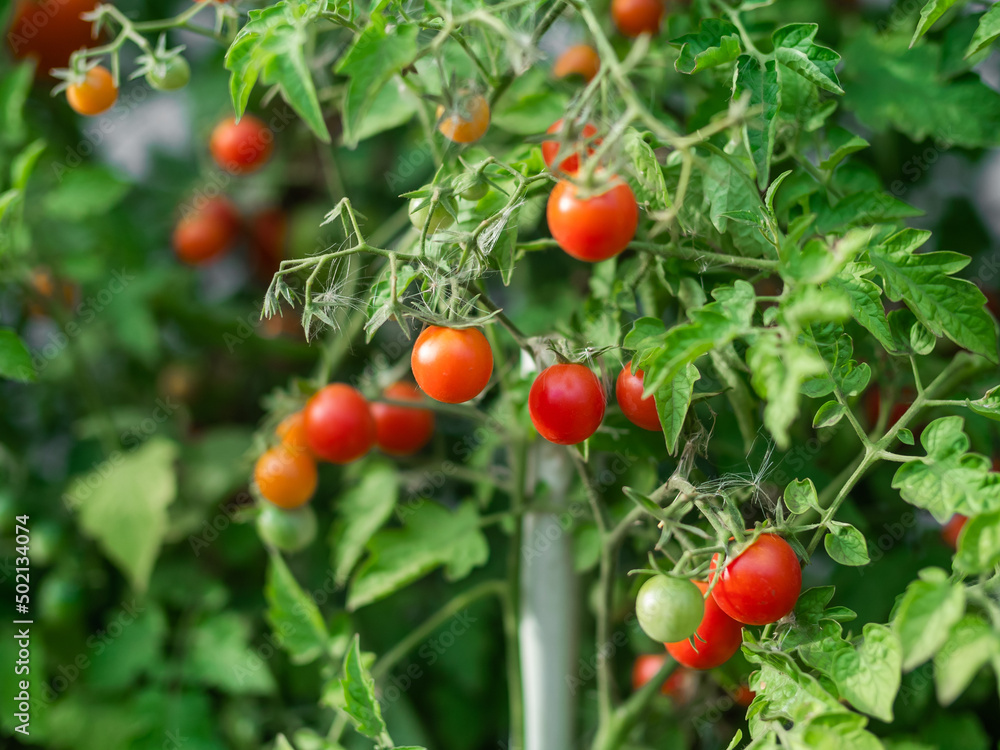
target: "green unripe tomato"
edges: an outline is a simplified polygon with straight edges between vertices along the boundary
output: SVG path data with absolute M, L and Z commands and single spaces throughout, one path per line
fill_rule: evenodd
M 636 601 L 636 615 L 642 629 L 650 638 L 663 643 L 673 643 L 684 640 L 693 634 L 701 622 L 704 612 L 704 602 L 701 592 L 691 581 L 674 578 L 663 575 L 656 575 L 645 582 L 639 590 Z
M 472 202 L 477 202 L 486 196 L 489 191 L 489 185 L 483 180 L 479 180 L 461 192 L 461 196 L 464 200 Z
M 307 505 L 293 510 L 285 510 L 265 502 L 257 519 L 257 527 L 258 533 L 264 542 L 284 552 L 297 552 L 308 546 L 315 539 L 317 531 L 317 522 L 315 514 L 311 507 Z
M 190 79 L 190 68 L 186 60 L 180 56 L 170 58 L 164 65 L 158 65 L 146 73 L 146 81 L 151 87 L 158 90 L 169 91 L 177 90 L 186 86 Z
M 445 205 L 446 200 L 452 211 L 456 210 L 454 203 L 451 199 L 446 198 L 434 205 L 427 230 L 428 234 L 433 234 L 450 226 L 454 223 L 454 217 Z M 422 230 L 427 219 L 430 206 L 429 197 L 411 199 L 409 206 L 409 214 L 411 222 L 416 229 Z

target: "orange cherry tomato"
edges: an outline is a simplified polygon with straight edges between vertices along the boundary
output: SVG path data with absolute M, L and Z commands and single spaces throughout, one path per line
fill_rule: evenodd
M 238 123 L 233 117 L 226 118 L 215 127 L 210 137 L 210 151 L 218 165 L 233 174 L 245 174 L 253 172 L 262 167 L 269 159 L 273 150 L 274 136 L 272 131 L 259 119 L 251 115 L 244 115 Z
M 547 166 L 554 171 L 572 174 L 576 173 L 579 168 L 581 148 L 577 148 L 575 152 L 565 157 L 557 167 L 553 166 L 559 154 L 561 143 L 557 140 L 547 140 L 542 142 L 541 147 L 543 158 Z M 592 123 L 586 123 L 581 131 L 575 130 L 579 132 L 579 140 L 588 141 L 597 133 L 597 129 Z M 547 134 L 557 134 L 561 132 L 563 127 L 563 119 L 559 119 L 548 128 Z M 591 155 L 595 152 L 592 147 L 586 146 L 586 157 Z
M 475 142 L 484 135 L 490 124 L 490 108 L 488 102 L 482 95 L 473 93 L 461 93 L 451 111 L 446 112 L 445 108 L 442 104 L 437 109 L 438 130 L 448 139 L 454 142 L 464 144 Z
M 300 410 L 284 418 L 274 430 L 281 443 L 298 452 L 309 452 L 306 433 L 305 416 L 304 411 Z
M 615 25 L 622 34 L 628 37 L 636 37 L 643 33 L 655 34 L 659 31 L 665 4 L 663 0 L 613 0 L 611 10 Z
M 283 444 L 266 450 L 255 463 L 254 478 L 261 495 L 277 506 L 288 509 L 298 507 L 309 501 L 315 492 L 318 480 L 317 468 L 314 459 L 306 453 L 294 450 Z
M 118 89 L 115 84 L 111 72 L 102 66 L 97 66 L 87 71 L 83 81 L 70 84 L 66 90 L 67 101 L 73 110 L 82 115 L 89 116 L 96 116 L 110 109 L 116 102 L 118 95 Z
M 202 205 L 186 216 L 182 217 L 175 227 L 173 235 L 173 244 L 176 254 L 182 261 L 194 265 L 205 263 L 218 257 L 230 249 L 236 241 L 240 226 L 240 218 L 236 208 L 228 199 L 220 196 L 206 200 Z
M 434 413 L 429 409 L 399 406 L 385 403 L 372 403 L 371 409 L 376 425 L 376 443 L 381 450 L 392 455 L 411 455 L 422 449 L 432 437 L 435 423 Z M 425 396 L 416 385 L 404 382 L 398 382 L 385 389 L 384 396 L 390 400 L 421 402 Z
M 43 0 L 19 0 L 15 6 L 11 23 L 7 36 L 8 45 L 15 59 L 33 59 L 37 61 L 35 77 L 49 77 L 51 69 L 68 67 L 71 54 L 75 51 L 96 44 L 92 32 L 92 23 L 81 18 L 82 14 L 92 11 L 98 5 L 98 0 L 60 0 L 56 2 L 47 2 Z
M 578 44 L 565 49 L 557 59 L 552 70 L 555 78 L 562 78 L 572 75 L 580 75 L 587 83 L 596 75 L 600 67 L 600 59 L 596 50 L 590 44 Z
M 945 544 L 953 549 L 957 549 L 958 539 L 961 532 L 968 521 L 968 517 L 961 514 L 955 514 L 942 528 L 941 533 L 941 537 Z
M 430 398 L 447 403 L 459 403 L 467 401 L 479 395 L 489 382 L 493 368 L 493 355 L 489 344 L 482 332 L 476 328 L 454 329 L 430 325 L 418 337 L 411 354 L 411 368 L 418 385 Z

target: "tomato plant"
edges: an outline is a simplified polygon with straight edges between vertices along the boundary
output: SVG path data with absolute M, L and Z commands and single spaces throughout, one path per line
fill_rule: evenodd
M 631 188 L 625 183 L 617 182 L 603 192 L 589 197 L 581 197 L 579 187 L 568 180 L 561 180 L 552 191 L 548 199 L 546 212 L 549 228 L 554 239 L 565 252 L 577 259 L 592 262 L 603 261 L 615 256 L 623 251 L 634 237 L 638 223 L 638 208 Z
M 594 373 L 585 366 L 578 364 L 555 364 L 542 371 L 531 385 L 528 402 L 531 421 L 540 434 L 548 441 L 562 445 L 572 445 L 585 441 L 595 433 L 604 417 L 606 399 L 602 385 Z

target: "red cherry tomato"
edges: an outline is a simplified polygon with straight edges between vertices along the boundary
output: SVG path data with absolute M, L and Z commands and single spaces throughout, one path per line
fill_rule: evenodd
M 280 208 L 270 208 L 259 212 L 250 218 L 248 229 L 250 254 L 254 272 L 262 280 L 269 283 L 274 274 L 279 270 L 281 261 L 285 258 L 288 232 L 288 217 Z
M 254 470 L 254 478 L 261 495 L 277 506 L 288 509 L 299 507 L 310 500 L 316 489 L 318 478 L 315 462 L 311 456 L 294 450 L 285 445 L 279 445 L 264 452 L 257 461 Z
M 743 707 L 748 707 L 757 694 L 746 685 L 739 685 L 733 692 L 732 697 L 735 703 Z
M 578 186 L 567 180 L 561 180 L 551 192 L 547 205 L 547 219 L 550 232 L 562 249 L 573 257 L 583 261 L 596 262 L 615 256 L 624 250 L 634 237 L 638 223 L 638 207 L 631 189 L 625 182 L 618 182 L 604 193 L 587 198 L 578 198 Z
M 679 706 L 688 703 L 693 697 L 697 687 L 697 674 L 684 666 L 678 666 L 665 680 L 660 689 L 661 693 L 671 697 Z M 632 685 L 633 691 L 637 691 L 657 674 L 667 656 L 663 654 L 644 654 L 637 657 L 634 663 L 632 673 Z
M 679 663 L 690 668 L 702 670 L 714 668 L 724 663 L 736 653 L 742 642 L 742 625 L 727 615 L 718 605 L 712 595 L 705 600 L 705 614 L 693 637 L 683 641 L 665 644 L 668 652 Z M 706 582 L 693 581 L 703 593 L 709 588 Z
M 543 158 L 547 166 L 551 169 L 569 174 L 577 172 L 579 168 L 579 150 L 564 158 L 558 167 L 552 167 L 560 151 L 560 142 L 556 140 L 542 141 L 541 147 Z M 576 125 L 570 135 L 576 135 L 579 131 L 579 140 L 588 141 L 597 133 L 597 129 L 592 123 L 586 123 L 580 132 Z M 559 134 L 563 128 L 564 119 L 559 119 L 548 128 L 547 134 Z M 586 156 L 593 155 L 594 149 L 587 146 Z
M 71 83 L 66 90 L 67 100 L 71 108 L 81 115 L 90 116 L 96 116 L 110 109 L 116 102 L 118 95 L 118 89 L 114 82 L 111 72 L 102 66 L 95 66 L 87 71 L 84 78 L 81 82 Z
M 599 427 L 604 415 L 606 401 L 604 391 L 598 378 L 591 370 L 581 364 L 555 364 L 543 370 L 534 381 L 529 392 L 529 412 L 533 425 L 543 437 L 553 443 L 564 445 L 577 444 L 589 438 Z
M 961 532 L 968 521 L 968 517 L 960 514 L 955 514 L 941 530 L 941 537 L 945 544 L 953 549 L 957 549 L 958 539 Z
M 600 69 L 600 59 L 596 50 L 590 44 L 578 44 L 569 47 L 560 54 L 553 66 L 552 73 L 557 78 L 562 78 L 572 75 L 581 76 L 585 82 L 591 81 Z
M 422 449 L 432 437 L 435 423 L 434 413 L 429 409 L 399 406 L 382 403 L 372 403 L 371 409 L 376 425 L 376 443 L 381 450 L 392 455 L 411 455 Z M 410 383 L 398 382 L 385 389 L 384 396 L 395 401 L 411 401 L 419 403 L 423 400 L 423 395 L 418 387 Z
M 721 573 L 713 589 L 713 597 L 725 613 L 742 623 L 750 625 L 764 625 L 777 621 L 791 612 L 801 591 L 801 568 L 795 552 L 787 542 L 775 534 L 766 533 L 761 535 L 735 558 Z M 710 577 L 721 563 L 717 552 L 710 563 Z
M 463 144 L 472 143 L 482 137 L 488 129 L 490 121 L 490 105 L 482 95 L 474 93 L 460 93 L 452 109 L 448 112 L 443 105 L 439 106 L 437 111 L 438 129 L 446 138 L 454 142 Z
M 366 454 L 374 444 L 376 431 L 374 419 L 367 401 L 360 392 L 346 384 L 336 383 L 325 386 L 311 398 L 304 409 L 306 440 L 310 451 L 318 458 L 337 464 L 345 464 L 357 460 Z
M 664 10 L 664 0 L 613 0 L 611 10 L 615 25 L 622 34 L 628 37 L 636 37 L 643 33 L 656 34 L 659 30 Z
M 476 328 L 453 329 L 429 325 L 418 337 L 411 354 L 411 368 L 418 385 L 430 398 L 446 403 L 459 403 L 467 401 L 479 395 L 489 382 L 493 368 L 493 355 L 489 344 L 482 332 Z
M 635 425 L 646 430 L 655 431 L 660 431 L 662 427 L 653 397 L 643 398 L 644 376 L 644 371 L 638 368 L 633 375 L 630 362 L 623 367 L 616 381 L 616 399 L 625 416 Z
M 14 57 L 18 59 L 31 58 L 37 60 L 36 77 L 48 77 L 51 69 L 68 67 L 71 53 L 97 43 L 92 35 L 92 23 L 81 18 L 81 14 L 91 11 L 97 6 L 99 0 L 60 0 L 56 2 L 46 2 L 42 0 L 18 0 L 6 39 Z
M 184 262 L 195 265 L 205 263 L 214 259 L 231 249 L 238 235 L 240 226 L 240 218 L 236 208 L 224 197 L 215 197 L 207 200 L 177 223 L 173 235 L 173 246 L 178 257 Z
M 259 119 L 251 115 L 244 115 L 238 123 L 233 117 L 225 119 L 216 126 L 211 135 L 210 148 L 213 157 L 220 167 L 234 174 L 246 174 L 257 170 L 267 162 L 272 154 L 274 138 L 272 131 Z

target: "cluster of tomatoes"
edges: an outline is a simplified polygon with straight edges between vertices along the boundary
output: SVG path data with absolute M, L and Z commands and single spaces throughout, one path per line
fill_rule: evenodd
M 745 625 L 766 625 L 780 620 L 793 610 L 801 590 L 801 571 L 798 559 L 790 545 L 777 535 L 764 532 L 753 541 L 722 569 L 719 555 L 715 553 L 710 565 L 709 580 L 714 579 L 714 586 L 704 581 L 690 581 L 657 574 L 647 580 L 639 590 L 636 602 L 636 613 L 640 626 L 651 638 L 664 643 L 667 651 L 679 664 L 689 668 L 703 670 L 718 667 L 734 655 L 742 643 L 742 630 Z
M 660 692 L 672 699 L 675 704 L 682 706 L 690 702 L 695 696 L 699 681 L 698 672 L 683 666 L 677 666 L 669 676 L 661 683 Z M 631 679 L 633 691 L 636 691 L 649 682 L 657 675 L 667 657 L 667 654 L 643 654 L 638 656 L 633 664 Z M 746 684 L 730 685 L 727 691 L 734 704 L 744 707 L 748 707 L 756 695 Z

